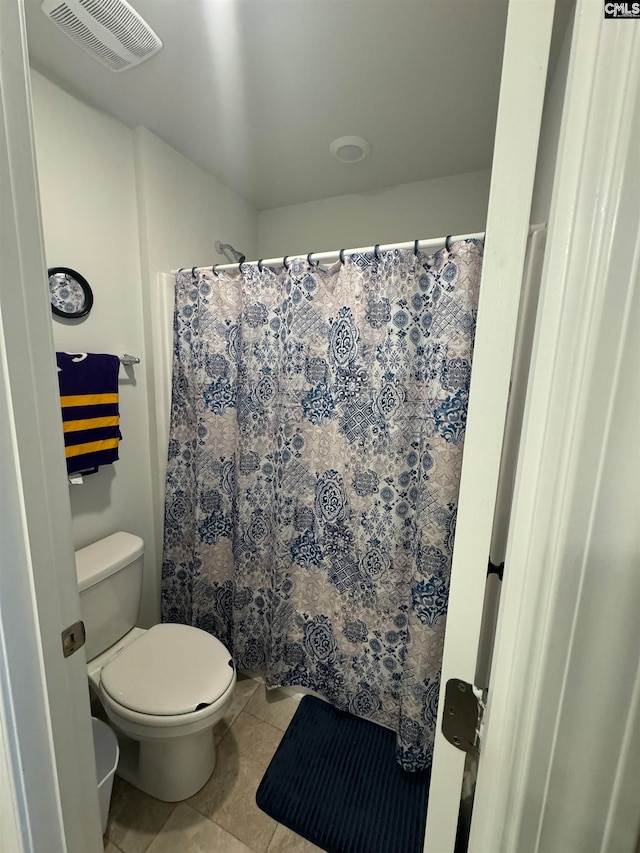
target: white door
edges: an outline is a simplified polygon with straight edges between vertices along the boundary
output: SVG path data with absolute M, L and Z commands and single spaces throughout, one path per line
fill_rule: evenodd
M 441 731 L 446 682 L 453 677 L 473 684 L 475 674 L 491 538 L 518 309 L 530 223 L 529 218 L 533 190 L 555 0 L 510 0 L 509 4 L 492 171 L 484 257 L 454 551 L 442 671 L 442 677 L 424 848 L 425 853 L 443 853 L 454 850 L 465 755 L 445 739 Z
M 20 839 L 13 834 L 6 852 L 22 849 L 36 853 L 98 853 L 102 847 L 84 650 L 64 658 L 61 631 L 79 619 L 79 599 L 77 590 L 51 324 L 33 152 L 22 7 L 18 0 L 1 0 L 0 5 L 0 399 L 1 442 L 0 459 L 0 692 L 2 736 L 13 782 L 0 811 L 14 816 Z

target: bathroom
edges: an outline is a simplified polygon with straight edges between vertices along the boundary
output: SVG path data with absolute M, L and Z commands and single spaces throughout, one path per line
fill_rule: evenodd
M 120 120 L 108 114 L 115 89 L 83 90 L 83 76 L 99 79 L 104 72 L 60 34 L 52 33 L 36 1 L 25 3 L 31 51 L 33 116 L 46 265 L 66 265 L 81 272 L 92 286 L 95 301 L 91 314 L 80 323 L 53 321 L 55 350 L 135 353 L 141 363 L 121 368 L 119 387 L 123 436 L 119 462 L 69 487 L 74 548 L 81 548 L 121 529 L 137 534 L 145 543 L 143 597 L 139 625 L 150 626 L 159 620 L 162 513 L 166 438 L 167 366 L 161 355 L 167 352 L 168 305 L 157 275 L 181 267 L 226 262 L 213 248 L 217 239 L 235 245 L 250 260 L 443 235 L 474 233 L 485 229 L 491 172 L 491 144 L 479 155 L 475 167 L 450 168 L 434 177 L 410 176 L 341 192 L 333 181 L 326 195 L 249 201 L 223 184 L 224 173 L 214 177 L 170 144 L 172 137 L 165 129 L 165 139 L 136 114 L 134 101 L 127 102 Z M 565 3 L 557 12 L 530 223 L 548 222 L 553 170 L 571 40 L 571 5 Z M 315 17 L 288 15 L 290 30 L 270 33 L 276 43 L 294 41 L 303 58 L 312 31 L 324 50 L 343 50 L 362 22 L 362 16 L 343 29 L 344 44 L 321 36 L 340 29 L 320 3 L 299 5 L 316 7 Z M 242 31 L 229 3 L 215 4 L 220 18 L 208 23 L 220 66 L 241 55 L 245 39 L 256 35 Z M 113 835 L 111 852 L 162 848 L 161 830 L 172 814 L 159 811 L 144 829 Z M 277 725 L 261 720 L 271 731 L 283 729 L 295 700 L 263 701 L 257 692 L 265 688 L 253 683 L 243 688 L 256 713 L 243 719 L 279 718 Z M 246 69 L 242 68 L 218 95 L 223 122 L 241 121 L 247 107 L 241 86 Z M 275 838 L 275 826 L 256 851 L 301 849 L 290 839 Z M 152 3 L 133 4 L 160 33 L 163 21 Z M 491 37 L 502 43 L 506 6 L 490 3 L 498 32 Z M 386 109 L 377 105 L 374 112 L 364 136 L 373 134 Z M 331 132 L 318 148 L 324 156 L 333 137 L 353 132 L 349 126 Z M 180 61 L 169 27 L 162 35 L 166 50 Z M 494 112 L 497 106 L 500 63 L 492 65 Z M 150 75 L 161 54 L 131 72 Z M 194 127 L 198 119 L 186 110 L 174 120 Z M 343 181 L 350 165 L 328 161 Z M 232 145 L 239 128 L 233 125 L 225 144 Z M 198 135 L 192 131 L 194 159 L 198 159 Z M 443 80 L 440 103 L 450 106 Z M 127 72 L 114 76 L 122 87 L 127 84 Z M 239 160 L 248 155 L 248 146 L 241 142 Z M 173 820 L 185 819 L 185 805 Z

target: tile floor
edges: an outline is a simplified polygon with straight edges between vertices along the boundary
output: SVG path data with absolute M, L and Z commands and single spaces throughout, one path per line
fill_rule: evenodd
M 299 697 L 289 696 L 279 691 L 266 691 L 262 682 L 239 676 L 233 705 L 214 731 L 218 752 L 214 774 L 204 788 L 188 800 L 175 804 L 161 802 L 142 793 L 116 776 L 105 840 L 105 853 L 313 853 L 320 849 L 271 819 L 256 806 L 255 793 L 265 771 L 298 705 Z

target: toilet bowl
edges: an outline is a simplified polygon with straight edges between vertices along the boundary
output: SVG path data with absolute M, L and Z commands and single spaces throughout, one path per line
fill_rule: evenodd
M 220 641 L 200 629 L 179 624 L 160 624 L 147 630 L 131 625 L 132 615 L 131 598 L 140 599 L 143 540 L 126 533 L 118 533 L 75 553 L 81 609 L 87 635 L 88 677 L 118 737 L 121 755 L 117 773 L 124 779 L 157 799 L 173 802 L 189 798 L 205 784 L 213 772 L 216 759 L 213 728 L 232 703 L 236 679 L 235 669 L 228 651 Z

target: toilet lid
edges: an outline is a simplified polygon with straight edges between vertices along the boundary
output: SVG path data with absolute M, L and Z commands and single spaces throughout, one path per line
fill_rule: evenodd
M 234 672 L 229 652 L 221 642 L 209 634 L 194 627 L 176 624 L 161 624 L 153 627 L 124 649 L 101 670 L 101 686 L 113 700 L 131 710 L 150 715 L 170 716 L 191 713 L 200 706 L 212 704 L 226 691 L 232 682 Z

